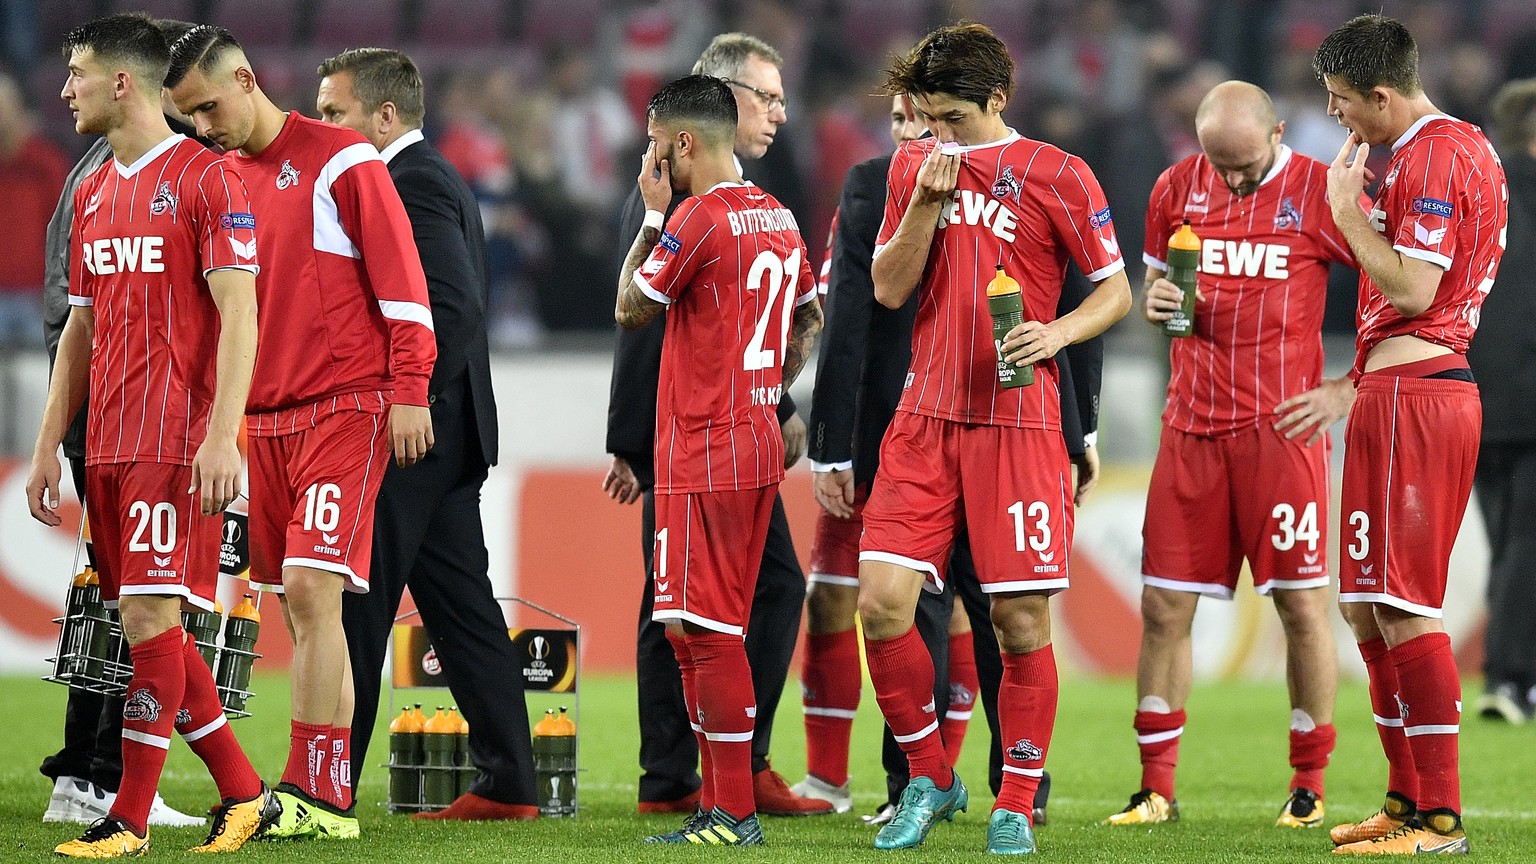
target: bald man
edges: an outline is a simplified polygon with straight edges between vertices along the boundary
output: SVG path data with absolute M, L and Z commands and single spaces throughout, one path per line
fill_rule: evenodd
M 1252 84 L 1228 80 L 1209 91 L 1199 107 L 1195 126 L 1203 151 L 1170 167 L 1157 180 L 1146 216 L 1144 317 L 1158 327 L 1180 306 L 1182 291 L 1164 278 L 1169 237 L 1187 220 L 1202 241 L 1193 336 L 1170 340 L 1171 370 L 1160 446 L 1151 481 L 1143 530 L 1143 634 L 1138 665 L 1135 727 L 1142 765 L 1140 791 L 1105 824 L 1128 825 L 1178 821 L 1174 776 L 1192 677 L 1191 623 L 1201 596 L 1231 600 L 1245 558 L 1258 594 L 1273 597 L 1287 640 L 1287 679 L 1291 701 L 1290 760 L 1294 772 L 1277 826 L 1315 828 L 1323 819 L 1323 773 L 1336 737 L 1331 721 L 1338 673 L 1328 617 L 1326 538 L 1330 425 L 1347 414 L 1355 393 L 1349 379 L 1324 380 L 1321 330 L 1330 262 L 1356 266 L 1347 244 L 1335 227 L 1325 196 L 1327 167 L 1282 145 L 1283 129 L 1267 93 Z

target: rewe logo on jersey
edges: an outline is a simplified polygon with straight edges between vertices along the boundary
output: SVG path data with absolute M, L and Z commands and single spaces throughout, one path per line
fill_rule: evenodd
M 82 244 L 83 263 L 89 273 L 99 276 L 112 275 L 118 273 L 160 273 L 166 270 L 162 254 L 164 238 L 157 236 L 134 236 L 105 238 Z
M 1288 245 L 1278 244 L 1252 243 L 1241 241 L 1207 239 L 1202 242 L 1202 255 L 1199 272 L 1214 275 L 1226 275 L 1250 278 L 1262 275 L 1265 279 L 1285 279 L 1289 277 L 1288 260 L 1291 249 Z
M 291 160 L 284 160 L 275 181 L 276 187 L 280 190 L 284 190 L 297 183 L 299 179 L 300 172 L 291 166 Z
M 951 223 L 959 223 L 972 226 L 981 225 L 987 228 L 998 238 L 1010 243 L 1016 240 L 1015 228 L 1019 225 L 1013 212 L 998 200 L 967 189 L 958 189 L 953 192 L 951 200 L 940 212 L 937 228 L 942 229 Z

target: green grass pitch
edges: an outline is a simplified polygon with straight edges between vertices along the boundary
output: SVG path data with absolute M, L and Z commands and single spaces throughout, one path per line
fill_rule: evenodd
M 765 820 L 766 849 L 732 850 L 641 846 L 642 836 L 675 827 L 674 818 L 635 815 L 636 735 L 634 680 L 589 676 L 582 685 L 580 816 L 519 824 L 422 824 L 384 813 L 386 742 L 377 737 L 359 793 L 363 840 L 352 843 L 251 843 L 238 857 L 252 862 L 433 862 L 539 862 L 545 864 L 719 859 L 768 862 L 927 861 L 984 860 L 985 820 L 990 804 L 983 767 L 985 723 L 974 723 L 959 770 L 972 789 L 972 811 L 934 830 L 922 852 L 877 853 L 871 849 L 873 831 L 857 819 L 882 801 L 875 699 L 866 691 L 856 728 L 853 761 L 855 812 L 842 816 Z M 1198 685 L 1192 699 L 1178 780 L 1183 822 L 1147 830 L 1101 828 L 1096 821 L 1123 806 L 1139 779 L 1131 722 L 1134 694 L 1130 681 L 1073 678 L 1064 683 L 1049 765 L 1055 779 L 1048 824 L 1037 831 L 1042 860 L 1061 862 L 1285 862 L 1325 860 L 1331 847 L 1324 830 L 1294 831 L 1272 827 L 1289 779 L 1285 745 L 1289 711 L 1282 683 Z M 1462 725 L 1463 798 L 1474 857 L 1485 862 L 1536 862 L 1536 729 L 1491 723 L 1468 714 Z M 8 707 L 0 771 L 0 862 L 46 861 L 55 844 L 79 832 L 76 827 L 40 823 L 50 787 L 35 766 L 59 744 L 65 689 L 31 679 L 0 677 L 0 703 Z M 1350 684 L 1339 693 L 1339 744 L 1328 773 L 1328 824 L 1362 816 L 1379 806 L 1385 772 L 1362 685 Z M 286 679 L 266 675 L 256 681 L 255 715 L 234 727 L 264 777 L 280 772 L 287 746 Z M 161 789 L 170 804 L 195 813 L 213 803 L 213 783 L 183 744 L 174 744 Z M 774 764 L 793 783 L 804 773 L 804 736 L 794 684 L 780 705 Z M 203 838 L 200 829 L 154 829 L 153 860 L 191 860 L 185 849 Z M 530 700 L 540 710 L 554 703 L 541 696 Z M 423 692 L 422 702 L 439 702 L 439 693 Z

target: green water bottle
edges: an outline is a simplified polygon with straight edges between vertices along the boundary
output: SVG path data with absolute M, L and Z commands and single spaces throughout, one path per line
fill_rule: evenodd
M 212 671 L 216 666 L 217 644 L 223 610 L 222 605 L 216 600 L 214 609 L 209 611 L 183 612 L 182 616 L 184 629 L 193 637 L 197 650 Z
M 81 600 L 81 612 L 83 624 L 81 639 L 82 661 L 79 671 L 86 680 L 103 680 L 104 669 L 110 637 L 111 623 L 101 599 L 98 574 L 91 568 L 87 568 L 87 576 Z
M 1186 218 L 1181 226 L 1170 239 L 1167 260 L 1168 270 L 1165 278 L 1180 288 L 1183 293 L 1181 308 L 1165 321 L 1163 327 L 1165 333 L 1172 337 L 1188 337 L 1193 335 L 1195 330 L 1195 310 L 1201 242 Z
M 250 678 L 255 655 L 254 650 L 260 630 L 260 614 L 254 605 L 250 594 L 245 594 L 239 604 L 231 610 L 225 622 L 224 643 L 218 655 L 216 681 L 221 698 L 226 709 L 235 712 L 244 712 L 249 693 Z
M 402 714 L 391 721 L 389 728 L 389 809 L 393 812 L 413 812 L 420 809 L 423 748 L 423 727 L 408 707 L 401 710 Z
M 992 318 L 999 386 L 1005 389 L 1012 389 L 1031 385 L 1034 381 L 1034 365 L 1018 366 L 1005 360 L 1003 344 L 1008 333 L 1023 321 L 1022 297 L 1020 284 L 1006 273 L 1002 264 L 998 264 L 996 275 L 987 288 L 988 307 Z
M 440 810 L 449 806 L 456 796 L 456 772 L 454 766 L 454 758 L 459 721 L 444 712 L 443 706 L 438 706 L 435 715 L 426 721 L 422 735 L 423 760 L 422 807 L 426 810 Z

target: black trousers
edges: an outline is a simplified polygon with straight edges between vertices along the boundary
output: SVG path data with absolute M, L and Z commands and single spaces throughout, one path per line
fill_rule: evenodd
M 699 788 L 698 747 L 685 710 L 679 669 L 663 625 L 651 620 L 653 601 L 655 512 L 653 491 L 644 492 L 642 508 L 642 545 L 646 576 L 640 611 L 636 657 L 641 769 L 638 797 L 641 802 L 660 802 L 683 798 Z M 805 580 L 796 555 L 781 498 L 776 495 L 744 643 L 752 675 L 757 708 L 752 750 L 752 769 L 755 774 L 768 766 L 773 721 L 784 689 L 799 634 L 805 594 Z
M 1484 671 L 1489 689 L 1508 682 L 1524 690 L 1536 685 L 1536 443 L 1484 443 L 1480 451 L 1473 485 L 1485 520 L 1491 556 L 1487 598 L 1489 617 L 1485 637 Z
M 91 781 L 106 792 L 115 793 L 119 788 L 123 771 L 121 748 L 123 698 L 111 697 L 70 687 L 66 704 L 63 747 L 55 754 L 45 758 L 38 770 L 53 781 L 62 776 L 72 776 Z M 85 501 L 84 459 L 70 457 L 69 463 L 78 498 Z
M 508 637 L 506 620 L 491 587 L 480 509 L 480 491 L 488 471 L 474 429 L 467 387 L 449 387 L 432 405 L 435 444 L 421 463 L 405 468 L 390 463 L 381 487 L 376 508 L 370 590 L 367 594 L 345 593 L 342 618 L 352 664 L 356 705 L 353 723 L 352 774 L 354 789 L 368 764 L 366 760 L 380 696 L 380 673 L 403 592 L 408 584 L 455 701 L 470 727 L 469 757 L 479 771 L 468 791 L 505 804 L 534 805 L 536 798 L 529 724 L 519 660 Z

